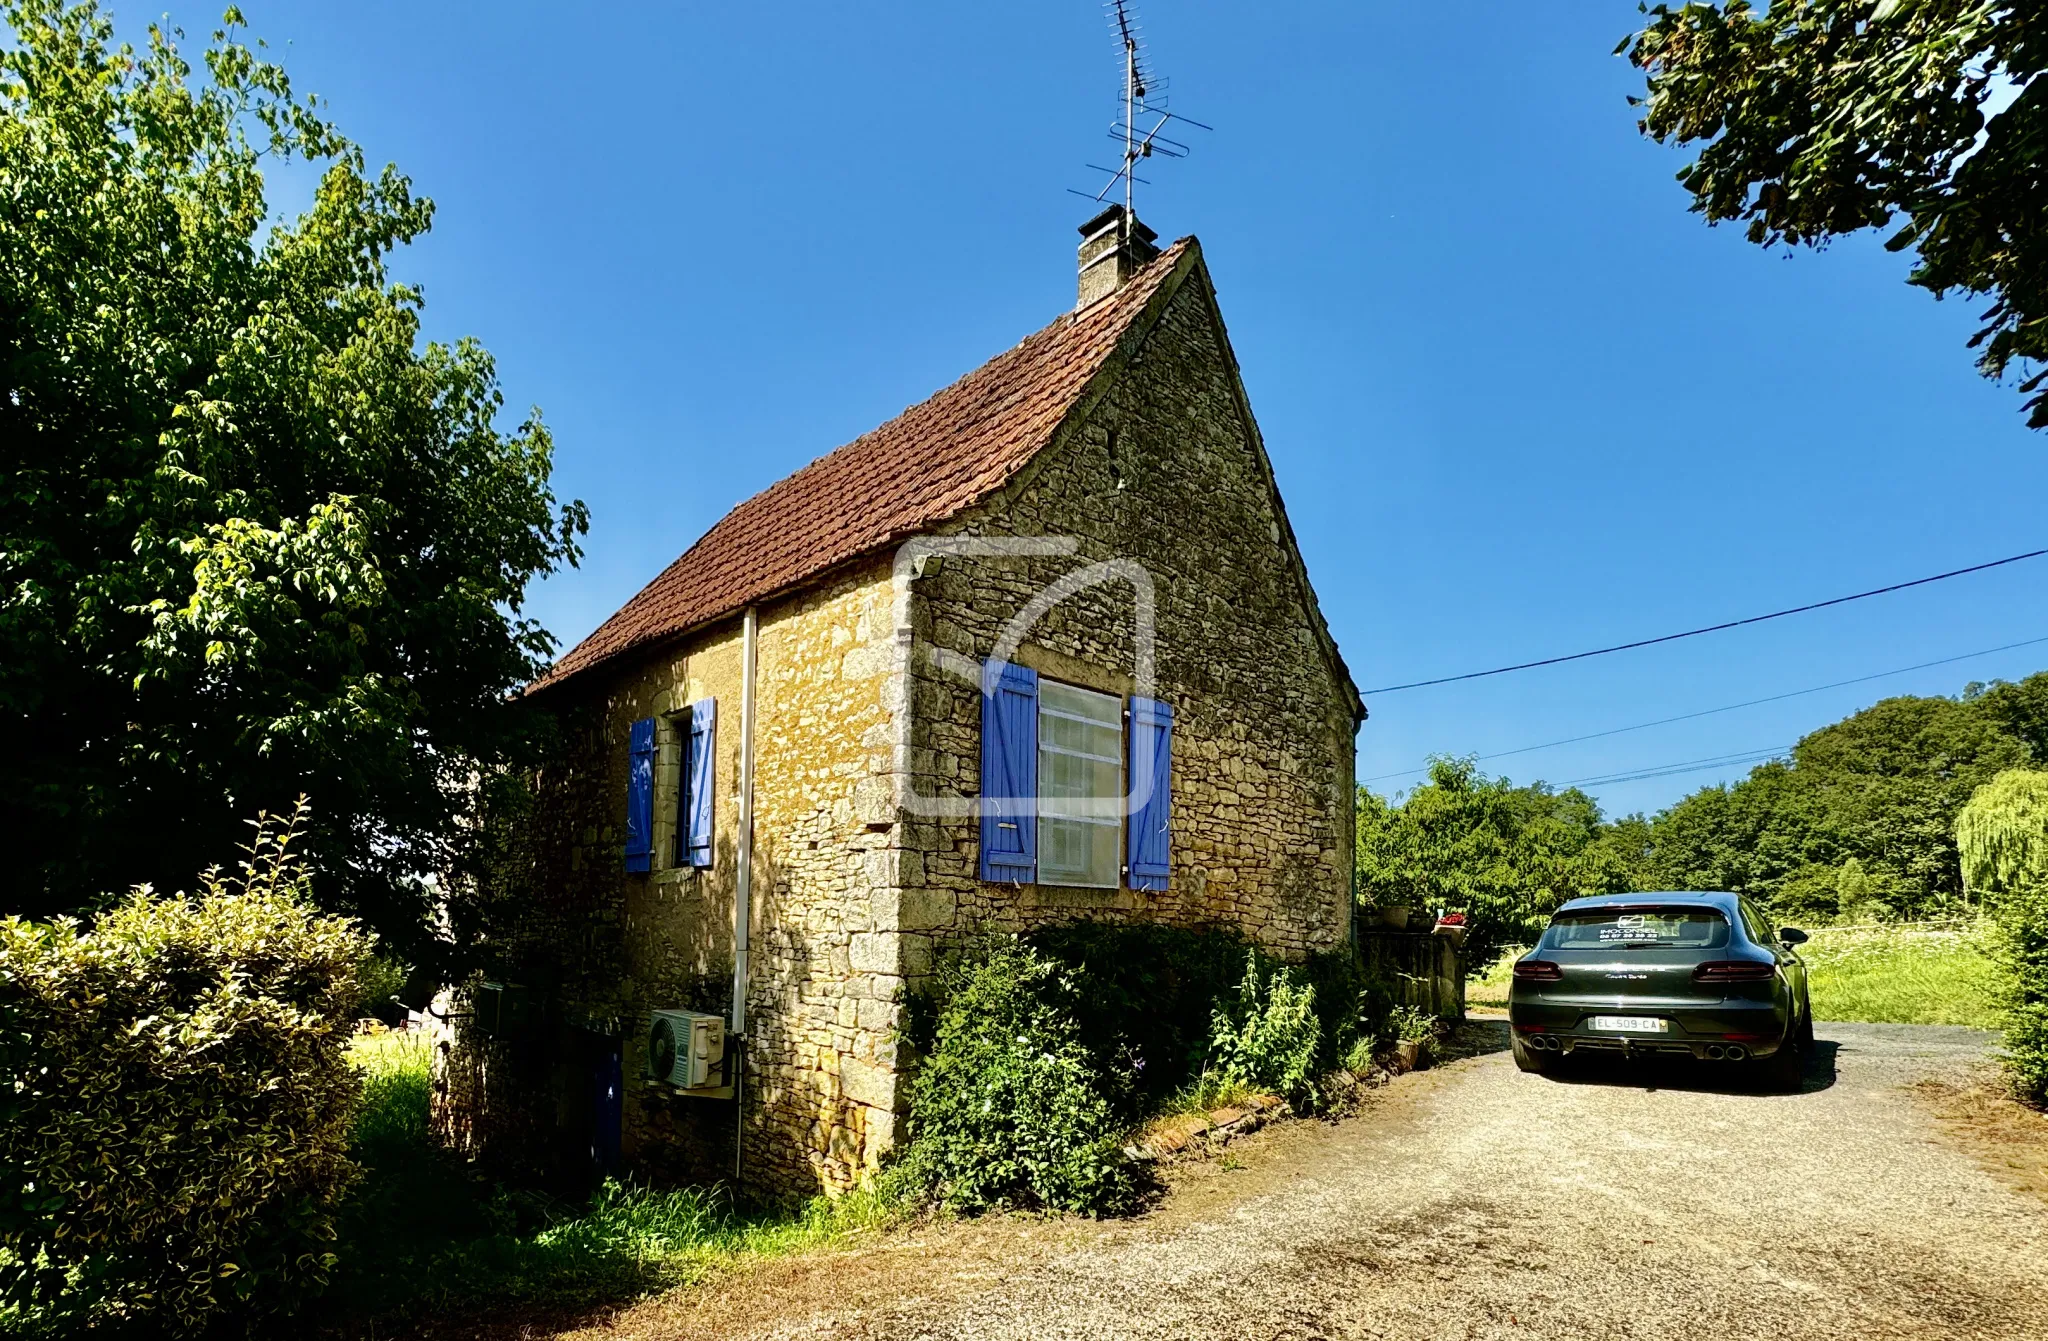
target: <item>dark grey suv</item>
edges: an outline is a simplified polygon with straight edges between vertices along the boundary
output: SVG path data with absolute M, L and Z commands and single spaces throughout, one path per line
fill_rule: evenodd
M 1560 1058 L 1595 1051 L 1635 1055 L 1675 1054 L 1755 1068 L 1779 1088 L 1797 1089 L 1814 1039 L 1806 967 L 1793 948 L 1808 938 L 1792 928 L 1773 930 L 1746 898 L 1725 892 L 1615 894 L 1571 900 L 1556 913 L 1536 947 L 1515 963 L 1509 1001 L 1513 1055 L 1522 1071 L 1541 1071 Z

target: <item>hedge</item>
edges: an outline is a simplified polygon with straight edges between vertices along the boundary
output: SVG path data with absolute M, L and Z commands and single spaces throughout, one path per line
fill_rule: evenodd
M 1315 1109 L 1323 1098 L 1319 1079 L 1385 1026 L 1392 995 L 1365 973 L 1348 944 L 1292 966 L 1253 946 L 1235 928 L 1077 923 L 971 945 L 942 962 L 932 992 L 914 997 L 905 1040 L 924 1057 L 912 1090 L 908 1145 L 898 1175 L 955 1209 L 1034 1208 L 1114 1215 L 1137 1204 L 1139 1181 L 1120 1152 L 1124 1133 L 1207 1080 L 1224 1079 L 1280 1092 L 1300 1109 Z
M 194 896 L 159 897 L 142 888 L 83 928 L 77 921 L 0 920 L 0 1330 L 55 1331 L 123 1323 L 158 1334 L 190 1334 L 230 1313 L 253 1315 L 288 1306 L 326 1280 L 336 1208 L 357 1173 L 347 1153 L 359 1082 L 345 1055 L 369 941 L 348 921 L 316 914 L 305 897 L 303 870 L 288 851 L 292 828 L 265 824 L 238 873 L 207 872 Z

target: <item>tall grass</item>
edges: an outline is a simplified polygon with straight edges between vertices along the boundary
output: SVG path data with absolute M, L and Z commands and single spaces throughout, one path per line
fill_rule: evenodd
M 1886 924 L 1817 929 L 1799 952 L 1808 965 L 1814 1016 L 1822 1020 L 1962 1025 L 1987 1029 L 1998 1028 L 1993 993 L 1993 967 L 1985 952 L 1986 924 L 1973 922 L 1949 924 Z
M 355 1154 L 366 1173 L 344 1220 L 339 1269 L 331 1297 L 356 1316 L 403 1315 L 438 1310 L 460 1312 L 520 1303 L 570 1306 L 623 1300 L 699 1280 L 727 1264 L 821 1247 L 896 1219 L 899 1205 L 886 1189 L 815 1200 L 796 1212 L 753 1211 L 737 1206 L 722 1186 L 659 1190 L 608 1183 L 586 1204 L 571 1204 L 490 1184 L 435 1147 L 430 1132 L 431 1044 L 420 1035 L 386 1034 L 357 1040 L 353 1058 L 364 1074 L 364 1101 L 354 1130 Z

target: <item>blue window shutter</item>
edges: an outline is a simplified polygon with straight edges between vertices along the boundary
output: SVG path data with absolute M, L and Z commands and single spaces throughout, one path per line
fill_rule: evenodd
M 709 869 L 714 863 L 715 763 L 716 700 L 708 698 L 691 705 L 686 757 L 683 771 L 686 821 L 679 831 L 679 840 L 685 844 L 688 859 L 677 864 Z
M 1127 819 L 1128 884 L 1133 890 L 1158 892 L 1166 890 L 1170 867 L 1169 834 L 1170 807 L 1172 710 L 1169 703 L 1135 696 L 1130 701 L 1130 723 L 1128 735 L 1129 777 L 1134 799 L 1141 802 Z
M 651 717 L 632 722 L 629 735 L 629 768 L 624 855 L 625 869 L 630 872 L 648 872 L 651 867 L 653 816 L 653 782 L 655 755 L 655 722 Z
M 1038 683 L 1036 672 L 1014 664 L 991 664 L 985 668 L 983 681 L 980 826 L 980 876 L 983 880 L 1027 883 L 1035 880 L 1037 823 Z

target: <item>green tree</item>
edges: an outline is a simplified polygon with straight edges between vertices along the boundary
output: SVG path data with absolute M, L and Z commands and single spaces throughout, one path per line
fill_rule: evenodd
M 2048 673 L 1961 698 L 1901 697 L 1886 700 L 1800 739 L 1788 759 L 1763 764 L 1742 781 L 1702 789 L 1676 803 L 1654 820 L 1648 874 L 1663 888 L 1732 889 L 1770 901 L 1790 917 L 1830 917 L 1856 903 L 1869 915 L 1882 907 L 1907 916 L 1939 912 L 1963 899 L 1963 881 L 1954 837 L 1956 817 L 1973 792 L 2004 769 L 2025 765 L 2036 756 L 2021 728 L 2034 701 L 2048 689 Z
M 551 440 L 536 415 L 504 432 L 494 362 L 476 342 L 423 343 L 420 293 L 388 275 L 391 252 L 428 231 L 433 209 L 392 166 L 377 172 L 276 65 L 232 36 L 241 18 L 231 9 L 195 71 L 162 28 L 139 51 L 113 42 L 111 24 L 92 1 L 6 0 L 0 46 L 0 675 L 0 900 L 38 917 L 91 906 L 100 891 L 174 880 L 234 845 L 241 815 L 310 794 L 315 818 L 308 845 L 322 902 L 361 915 L 400 953 L 422 952 L 436 877 L 460 868 L 479 788 L 531 755 L 534 726 L 507 701 L 550 655 L 553 640 L 520 610 L 527 582 L 576 560 L 586 513 L 550 492 Z M 322 169 L 313 203 L 295 222 L 273 224 L 264 166 L 292 158 Z
M 1648 75 L 1640 129 L 1658 142 L 1701 146 L 1678 178 L 1708 222 L 1745 221 L 1753 243 L 1817 246 L 1866 228 L 1893 228 L 1886 246 L 1918 253 L 1909 281 L 1939 296 L 1955 293 L 1991 299 L 1972 344 L 1987 377 L 2048 356 L 2048 87 L 2035 77 L 2048 61 L 2048 14 L 2037 4 L 1998 0 L 1775 0 L 1759 12 L 1744 0 L 1649 8 L 1647 25 L 1620 48 Z M 2048 391 L 2039 373 L 2022 380 L 2033 427 L 2048 427 Z M 2002 88 L 2019 90 L 2009 106 L 1989 116 L 1985 104 Z
M 1963 871 L 1972 889 L 1998 894 L 2048 881 L 2048 772 L 2014 769 L 2003 772 L 1975 792 L 1959 816 L 1956 827 Z
M 1964 870 L 1972 887 L 1992 896 L 1996 930 L 1992 948 L 1999 975 L 2008 1070 L 2018 1092 L 2035 1102 L 2048 1102 L 2048 771 L 2009 770 L 1978 790 L 1958 817 L 1957 836 Z
M 1632 875 L 1622 845 L 1604 843 L 1600 810 L 1592 798 L 1576 788 L 1558 792 L 1541 783 L 1517 788 L 1505 778 L 1487 778 L 1467 759 L 1438 758 L 1431 762 L 1430 779 L 1395 805 L 1360 786 L 1357 805 L 1357 868 L 1360 899 L 1369 906 L 1407 906 L 1464 913 L 1468 919 L 1468 958 L 1482 964 L 1505 945 L 1532 941 L 1556 906 L 1572 896 L 1631 888 Z

